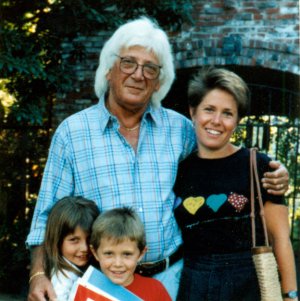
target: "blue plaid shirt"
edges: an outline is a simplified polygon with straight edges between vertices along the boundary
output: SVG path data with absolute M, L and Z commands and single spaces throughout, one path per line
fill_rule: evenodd
M 63 121 L 56 131 L 53 137 L 47 162 L 27 242 L 28 246 L 39 245 L 43 242 L 46 224 L 49 211 L 56 202 L 64 196 L 73 195 L 83 196 L 96 202 L 101 211 L 122 206 L 130 206 L 135 208 L 145 225 L 148 251 L 144 260 L 149 261 L 159 260 L 173 253 L 182 242 L 180 231 L 176 223 L 173 212 L 174 198 L 173 186 L 176 178 L 178 163 L 196 148 L 196 140 L 191 121 L 174 111 L 163 108 L 155 108 L 149 105 L 142 118 L 138 144 L 136 154 L 132 147 L 118 131 L 119 125 L 118 120 L 105 108 L 103 97 L 98 104 L 75 114 Z

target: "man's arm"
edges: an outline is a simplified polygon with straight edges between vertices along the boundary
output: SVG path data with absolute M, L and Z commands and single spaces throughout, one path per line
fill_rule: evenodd
M 57 300 L 55 292 L 51 283 L 44 273 L 43 258 L 43 246 L 36 246 L 31 249 L 31 265 L 29 289 L 28 297 L 28 301 L 53 301 Z
M 44 272 L 43 263 L 43 249 L 42 245 L 44 238 L 49 211 L 58 199 L 62 198 L 63 196 L 72 195 L 74 190 L 73 175 L 73 169 L 72 165 L 73 161 L 70 154 L 71 152 L 68 146 L 72 143 L 66 138 L 68 135 L 68 126 L 65 124 L 61 124 L 58 128 L 52 138 L 51 144 L 47 161 L 45 168 L 37 202 L 34 210 L 34 214 L 32 219 L 30 232 L 27 238 L 27 245 L 31 246 L 32 250 L 31 255 L 31 261 L 30 284 L 28 297 L 28 301 L 44 301 L 48 300 L 53 301 L 56 297 L 53 287 L 50 281 L 42 272 Z
M 272 169 L 276 169 L 272 172 L 267 172 L 264 174 L 264 178 L 262 178 L 263 187 L 266 189 L 268 193 L 275 195 L 284 195 L 287 190 L 288 190 L 289 184 L 289 175 L 287 170 L 285 166 L 279 162 L 277 161 L 270 161 L 269 165 Z

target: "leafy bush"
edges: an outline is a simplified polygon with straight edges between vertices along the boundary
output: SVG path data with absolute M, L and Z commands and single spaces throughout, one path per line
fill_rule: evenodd
M 25 240 L 28 233 L 33 210 L 39 187 L 47 150 L 48 146 L 48 132 L 43 130 L 27 130 L 25 129 L 21 131 L 13 130 L 2 130 L 0 133 L 0 290 L 10 292 L 20 292 L 26 288 L 28 279 L 29 253 L 25 246 Z

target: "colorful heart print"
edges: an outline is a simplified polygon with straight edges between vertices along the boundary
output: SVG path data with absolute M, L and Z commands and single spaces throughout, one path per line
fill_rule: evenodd
M 189 197 L 183 201 L 183 205 L 188 212 L 193 215 L 197 212 L 200 207 L 204 204 L 205 200 L 203 197 Z
M 226 202 L 227 198 L 228 197 L 224 194 L 219 194 L 217 195 L 210 195 L 207 199 L 206 203 L 208 207 L 209 207 L 215 212 L 217 212 L 222 205 Z
M 245 196 L 237 194 L 238 193 L 230 193 L 229 197 L 228 198 L 228 202 L 235 208 L 237 212 L 241 212 L 245 206 L 245 204 L 249 201 Z

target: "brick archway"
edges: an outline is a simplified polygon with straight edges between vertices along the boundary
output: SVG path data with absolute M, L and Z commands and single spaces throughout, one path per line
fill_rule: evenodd
M 190 68 L 198 66 L 211 65 L 230 65 L 261 66 L 272 69 L 296 74 L 300 74 L 299 47 L 299 4 L 296 0 L 289 1 L 285 0 L 271 1 L 212 0 L 208 2 L 196 0 L 193 3 L 193 9 L 192 16 L 195 23 L 191 26 L 185 25 L 181 32 L 173 35 L 171 39 L 173 44 L 177 68 Z
M 252 66 L 230 65 L 218 66 L 219 67 L 223 67 L 235 72 L 242 77 L 249 86 L 251 93 L 251 114 L 256 115 L 272 115 L 285 116 L 292 119 L 300 117 L 300 76 L 289 72 L 285 72 L 262 67 Z M 177 77 L 170 91 L 163 102 L 164 106 L 180 112 L 188 117 L 187 90 L 188 81 L 202 66 L 198 67 L 190 68 L 183 68 L 177 71 Z

